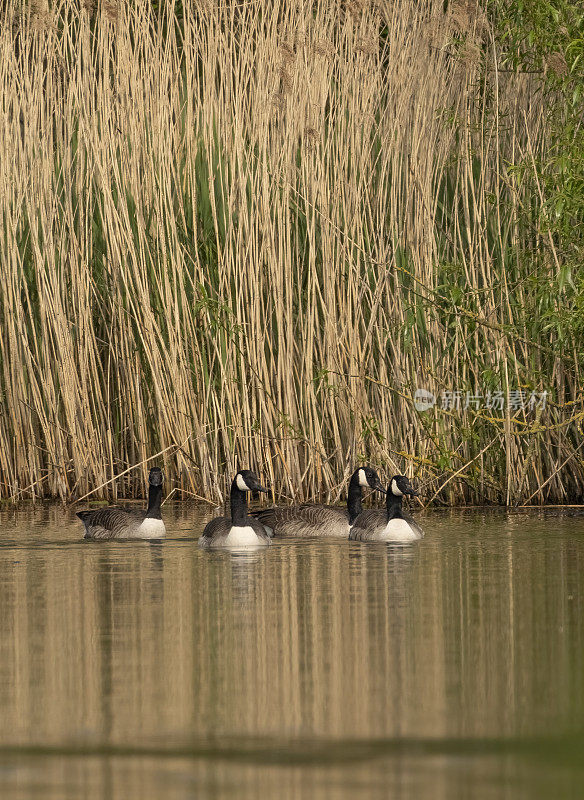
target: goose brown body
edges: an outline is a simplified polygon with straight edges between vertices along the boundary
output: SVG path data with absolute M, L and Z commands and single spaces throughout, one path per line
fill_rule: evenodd
M 298 506 L 282 507 L 276 507 L 256 512 L 257 518 L 278 537 L 298 538 L 319 536 L 328 537 L 347 538 L 350 528 L 350 519 L 348 509 L 330 505 L 303 504 Z
M 346 539 L 349 535 L 352 521 L 362 512 L 362 489 L 365 487 L 384 492 L 376 471 L 369 467 L 360 467 L 353 472 L 349 483 L 347 507 L 327 505 L 305 504 L 295 506 L 267 508 L 254 514 L 276 537 L 297 538 L 332 537 Z
M 257 477 L 251 470 L 240 470 L 232 481 L 230 496 L 230 516 L 221 516 L 212 520 L 207 524 L 199 541 L 199 546 L 205 548 L 224 548 L 256 547 L 270 544 L 270 537 L 263 525 L 247 513 L 247 491 L 269 491 L 259 484 Z
M 370 510 L 362 512 L 354 521 L 349 537 L 351 540 L 360 541 L 410 542 L 423 538 L 424 534 L 420 526 L 409 516 L 402 512 L 402 500 L 404 495 L 417 496 L 418 492 L 413 488 L 405 476 L 393 476 L 387 491 L 387 502 L 385 510 Z
M 264 526 L 256 520 L 249 516 L 245 526 L 234 526 L 230 518 L 223 516 L 214 519 L 209 522 L 200 541 L 201 547 L 217 547 L 244 546 L 243 542 L 249 535 L 249 540 L 246 546 L 270 544 L 270 538 Z M 258 541 L 254 541 L 252 536 L 248 534 L 242 534 L 238 537 L 238 532 L 233 529 L 238 528 L 250 528 Z
M 163 474 L 159 468 L 155 467 L 150 470 L 149 479 L 149 500 L 147 509 L 126 509 L 118 507 L 101 508 L 79 512 L 76 514 L 83 523 L 85 530 L 84 538 L 98 540 L 134 538 L 159 538 L 165 535 L 165 527 L 161 517 L 160 506 L 162 495 Z

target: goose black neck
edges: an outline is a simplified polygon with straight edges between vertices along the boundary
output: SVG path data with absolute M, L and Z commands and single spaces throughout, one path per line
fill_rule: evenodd
M 231 487 L 230 502 L 232 524 L 235 526 L 245 526 L 247 522 L 247 501 L 246 492 L 239 489 L 236 480 L 234 480 Z
M 349 485 L 348 492 L 347 505 L 350 523 L 352 523 L 362 511 L 362 489 L 359 478 L 359 471 L 358 471 L 352 475 Z
M 393 494 L 390 489 L 387 495 L 387 510 L 388 520 L 403 518 L 402 509 L 402 496 Z
M 162 485 L 149 485 L 148 506 L 146 514 L 147 518 L 161 519 L 160 509 L 162 496 Z

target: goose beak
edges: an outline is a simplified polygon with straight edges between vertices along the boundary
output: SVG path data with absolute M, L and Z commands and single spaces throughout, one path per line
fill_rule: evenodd
M 261 492 L 268 494 L 270 493 L 270 490 L 264 487 L 258 483 L 254 488 L 254 491 Z
M 416 497 L 420 496 L 420 492 L 415 489 L 412 487 L 410 487 L 409 490 L 407 490 L 406 494 L 410 495 L 408 496 Z
M 387 490 L 383 487 L 380 481 L 378 480 L 373 488 L 378 491 L 384 494 L 387 494 Z

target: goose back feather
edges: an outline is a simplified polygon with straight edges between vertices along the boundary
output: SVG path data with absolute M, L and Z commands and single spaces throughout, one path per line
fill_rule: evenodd
M 350 529 L 349 514 L 348 509 L 329 505 L 304 504 L 297 506 L 269 508 L 255 513 L 257 519 L 277 537 L 303 538 L 318 536 L 347 538 Z
M 349 535 L 352 521 L 362 512 L 362 491 L 365 486 L 385 493 L 376 471 L 369 467 L 359 467 L 353 473 L 349 482 L 346 508 L 331 505 L 303 504 L 294 506 L 274 507 L 254 512 L 254 516 L 263 523 L 274 536 L 287 538 L 330 537 L 346 539 Z

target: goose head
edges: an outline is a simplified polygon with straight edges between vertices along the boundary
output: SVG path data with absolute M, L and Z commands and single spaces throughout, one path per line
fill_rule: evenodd
M 158 467 L 153 467 L 150 469 L 148 481 L 151 486 L 161 486 L 163 482 L 163 475 L 162 470 Z
M 383 487 L 376 471 L 370 467 L 366 466 L 358 469 L 358 482 L 361 487 L 366 487 L 385 493 L 387 492 Z
M 408 496 L 419 496 L 419 492 L 412 486 L 408 478 L 402 475 L 396 475 L 392 477 L 387 493 L 395 497 Z
M 255 473 L 250 470 L 240 470 L 235 477 L 234 483 L 240 491 L 245 492 L 249 491 L 254 492 L 260 492 L 269 493 L 269 490 L 261 485 Z

